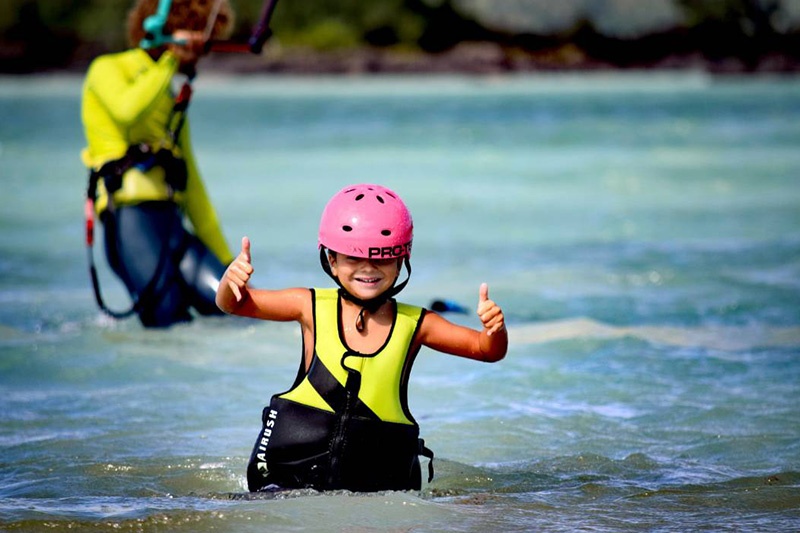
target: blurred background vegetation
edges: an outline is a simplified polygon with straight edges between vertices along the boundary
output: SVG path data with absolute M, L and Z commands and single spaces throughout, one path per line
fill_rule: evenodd
M 735 70 L 796 71 L 800 52 L 800 0 L 279 0 L 272 24 L 275 35 L 267 47 L 274 58 L 302 51 L 306 55 L 371 53 L 373 58 L 391 54 L 417 58 L 444 57 L 458 50 L 491 47 L 491 61 L 510 71 L 516 68 L 611 68 L 677 66 L 700 63 Z M 17 73 L 63 69 L 82 69 L 98 54 L 125 49 L 124 20 L 133 0 L 4 0 L 0 5 L 0 72 Z M 245 41 L 262 8 L 262 0 L 230 0 L 237 13 L 236 39 Z

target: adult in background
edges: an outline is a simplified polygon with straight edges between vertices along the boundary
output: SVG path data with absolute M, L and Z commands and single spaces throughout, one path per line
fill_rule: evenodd
M 89 204 L 103 223 L 106 257 L 112 269 L 128 289 L 134 303 L 132 307 L 145 327 L 164 327 L 191 319 L 190 307 L 203 315 L 220 314 L 214 301 L 218 283 L 233 257 L 199 173 L 191 147 L 189 125 L 186 113 L 198 61 L 205 53 L 206 40 L 227 38 L 232 28 L 233 13 L 227 0 L 173 0 L 167 17 L 153 27 L 158 9 L 169 2 L 154 0 L 137 0 L 129 13 L 127 24 L 129 50 L 97 57 L 90 66 L 83 86 L 82 119 L 88 146 L 82 151 L 82 160 L 91 172 L 88 194 Z M 98 304 L 104 306 L 95 282 Z

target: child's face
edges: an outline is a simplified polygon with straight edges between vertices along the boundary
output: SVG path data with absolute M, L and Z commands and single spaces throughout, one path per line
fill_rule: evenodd
M 395 258 L 378 260 L 355 257 L 333 253 L 328 255 L 333 275 L 337 277 L 344 288 L 352 295 L 363 300 L 370 300 L 379 296 L 392 287 L 399 275 L 401 260 Z

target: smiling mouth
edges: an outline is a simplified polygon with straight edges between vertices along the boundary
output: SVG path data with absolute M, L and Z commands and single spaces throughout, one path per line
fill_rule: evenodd
M 356 278 L 356 281 L 367 284 L 375 284 L 379 282 L 380 282 L 380 278 L 372 277 L 367 278 L 359 277 L 360 278 Z

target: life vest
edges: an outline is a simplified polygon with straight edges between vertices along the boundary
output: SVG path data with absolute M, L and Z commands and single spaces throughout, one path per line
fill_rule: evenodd
M 391 301 L 395 307 L 394 322 L 386 342 L 375 354 L 362 354 L 349 349 L 342 340 L 340 295 L 336 289 L 312 290 L 315 339 L 314 353 L 308 372 L 302 366 L 294 385 L 289 391 L 274 396 L 262 414 L 262 430 L 257 439 L 248 468 L 248 487 L 253 492 L 273 485 L 283 488 L 347 489 L 357 491 L 399 490 L 420 489 L 421 477 L 418 455 L 429 457 L 429 482 L 432 478 L 432 453 L 419 438 L 419 427 L 409 411 L 407 403 L 407 385 L 416 352 L 411 352 L 412 343 L 424 313 L 424 309 Z

